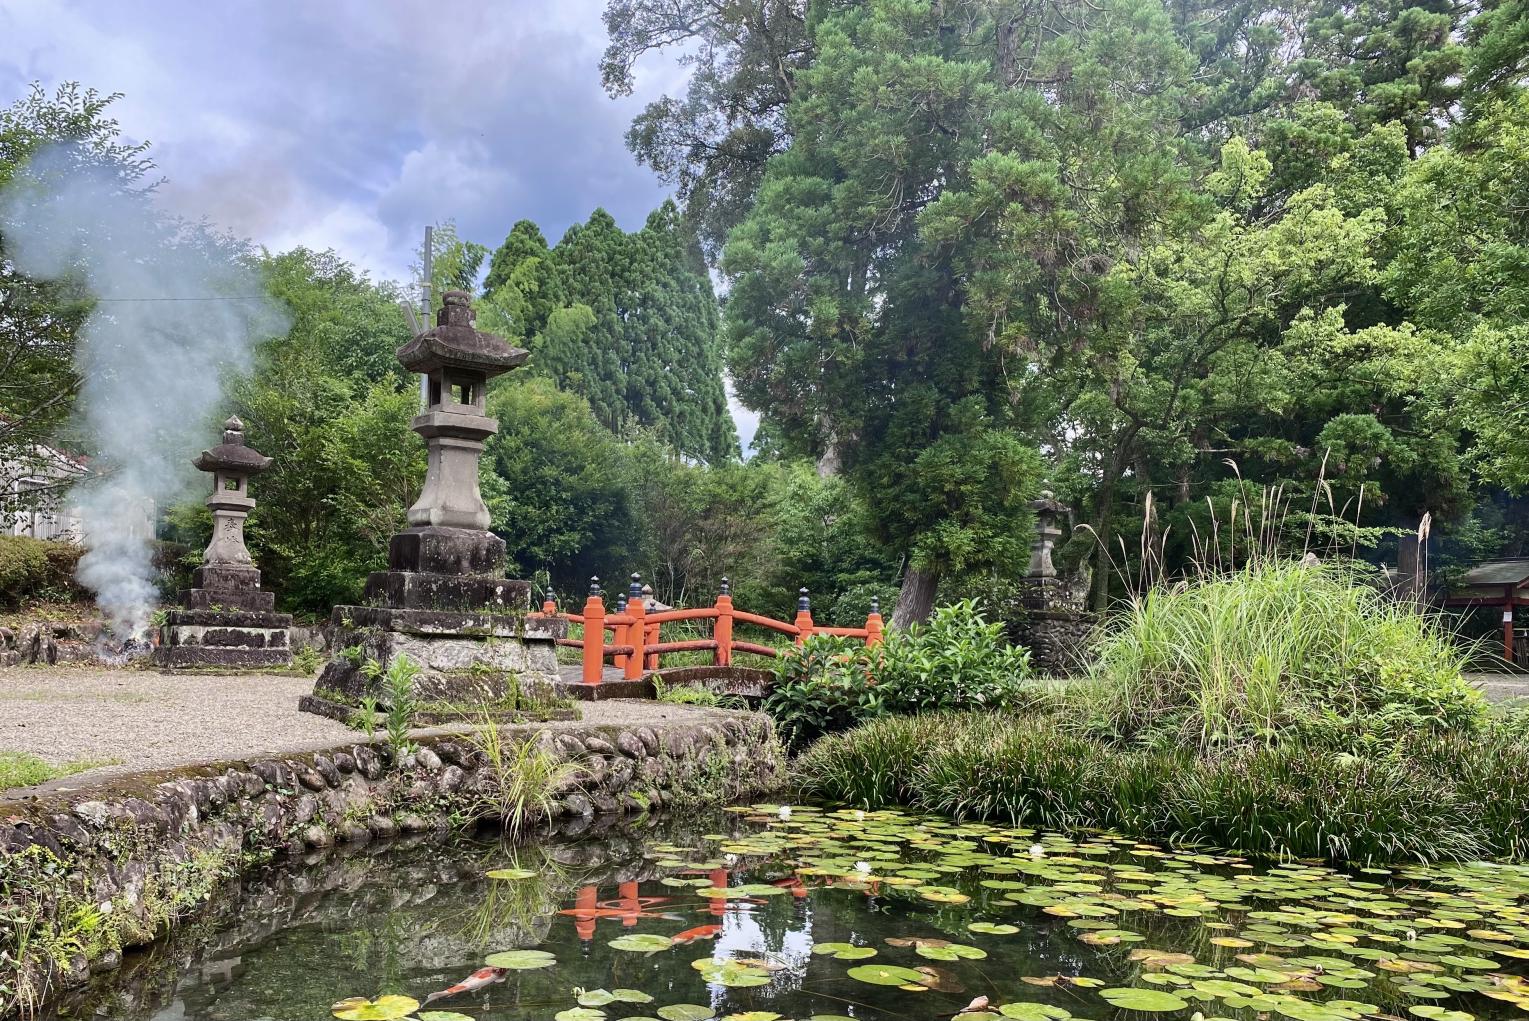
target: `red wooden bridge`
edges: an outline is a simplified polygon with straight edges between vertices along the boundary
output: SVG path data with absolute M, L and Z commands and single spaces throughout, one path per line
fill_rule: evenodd
M 732 667 L 735 652 L 750 653 L 772 658 L 780 655 L 776 647 L 734 638 L 734 627 L 743 623 L 790 636 L 798 646 L 812 635 L 823 634 L 862 639 L 869 646 L 882 640 L 883 622 L 874 599 L 864 627 L 849 628 L 817 626 L 812 619 L 808 589 L 800 589 L 796 616 L 791 623 L 739 609 L 733 606 L 728 579 L 724 578 L 713 606 L 687 609 L 664 609 L 648 613 L 641 577 L 633 573 L 628 590 L 613 612 L 607 612 L 598 577 L 593 578 L 582 614 L 560 612 L 554 597 L 549 597 L 542 606 L 543 615 L 554 615 L 582 626 L 584 637 L 560 639 L 560 644 L 582 649 L 581 683 L 600 684 L 605 678 L 605 664 L 608 659 L 625 680 L 637 680 L 661 670 L 664 654 L 711 651 L 714 667 Z M 662 626 L 685 621 L 710 621 L 710 638 L 663 641 Z

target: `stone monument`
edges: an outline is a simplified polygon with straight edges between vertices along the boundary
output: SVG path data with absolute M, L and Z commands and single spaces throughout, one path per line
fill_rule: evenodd
M 1016 605 L 1010 615 L 1010 638 L 1029 648 L 1035 668 L 1046 675 L 1061 676 L 1077 672 L 1082 665 L 1096 622 L 1095 616 L 1084 609 L 1085 591 L 1072 580 L 1060 576 L 1053 562 L 1053 552 L 1057 541 L 1063 533 L 1058 521 L 1068 508 L 1057 500 L 1051 492 L 1043 491 L 1031 505 L 1036 521 L 1036 532 L 1026 577 L 1020 581 Z
M 388 570 L 370 574 L 365 585 L 365 606 L 335 606 L 331 617 L 333 658 L 302 707 L 334 716 L 336 700 L 351 705 L 368 696 L 384 697 L 381 676 L 403 655 L 420 669 L 413 682 L 414 697 L 423 703 L 475 706 L 497 703 L 531 690 L 550 691 L 557 679 L 556 640 L 567 632 L 560 619 L 530 614 L 530 583 L 502 577 L 506 543 L 487 530 L 491 518 L 479 488 L 478 462 L 485 440 L 497 432 L 497 421 L 484 414 L 486 381 L 524 363 L 529 353 L 473 326 L 475 317 L 466 291 L 447 291 L 435 327 L 415 336 L 396 353 L 401 364 L 425 377 L 426 408 L 411 424 L 427 445 L 427 475 L 419 500 L 407 511 L 408 528 L 391 537 Z
M 154 662 L 167 668 L 288 666 L 291 661 L 289 642 L 290 615 L 274 613 L 274 594 L 261 588 L 260 571 L 255 567 L 244 540 L 244 522 L 256 502 L 248 495 L 248 479 L 270 467 L 273 461 L 245 444 L 243 424 L 236 416 L 224 422 L 223 443 L 202 452 L 192 464 L 213 476 L 213 492 L 206 502 L 214 516 L 213 537 L 193 577 L 193 587 L 180 593 L 181 608 L 170 609 L 160 630 L 160 643 L 154 654 Z

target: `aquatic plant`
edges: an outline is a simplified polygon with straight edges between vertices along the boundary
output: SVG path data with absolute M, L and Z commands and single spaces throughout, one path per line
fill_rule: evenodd
M 416 709 L 413 682 L 420 672 L 419 666 L 408 656 L 400 654 L 393 657 L 383 677 L 383 685 L 386 701 L 384 724 L 388 745 L 397 759 L 413 749 L 413 744 L 408 737 L 413 715 Z

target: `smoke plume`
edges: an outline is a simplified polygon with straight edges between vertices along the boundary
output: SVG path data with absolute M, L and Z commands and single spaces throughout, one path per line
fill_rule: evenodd
M 96 593 L 98 604 L 120 640 L 142 633 L 156 599 L 152 556 L 156 511 L 186 496 L 197 474 L 187 463 L 200 448 L 216 442 L 217 421 L 224 417 L 223 382 L 248 368 L 257 342 L 286 328 L 284 312 L 268 297 L 244 246 L 205 227 L 166 217 L 144 190 L 125 186 L 118 176 L 69 145 L 45 149 L 0 195 L 0 220 L 8 253 L 20 271 L 35 278 L 68 280 L 96 302 L 78 335 L 74 358 L 83 383 L 76 401 L 75 426 L 90 457 L 90 478 L 75 488 L 86 546 L 77 579 Z

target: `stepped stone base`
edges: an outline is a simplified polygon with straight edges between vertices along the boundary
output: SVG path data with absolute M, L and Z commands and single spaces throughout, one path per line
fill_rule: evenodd
M 289 634 L 291 615 L 253 610 L 216 610 L 192 608 L 171 610 L 160 630 L 160 643 L 153 653 L 153 663 L 164 668 L 228 667 L 233 668 L 283 667 L 291 665 Z
M 389 570 L 370 574 L 366 582 L 365 597 L 369 603 L 409 609 L 455 608 L 513 611 L 528 606 L 530 586 L 527 582 L 496 577 L 504 562 L 505 541 L 489 532 L 470 529 L 428 526 L 408 529 L 391 537 L 389 548 Z
M 556 639 L 566 636 L 566 621 L 540 615 L 472 610 L 433 610 L 387 607 L 337 606 L 331 618 L 333 658 L 319 678 L 314 691 L 327 699 L 356 704 L 370 696 L 386 704 L 385 687 L 382 676 L 399 656 L 407 656 L 420 670 L 413 682 L 413 697 L 421 703 L 466 705 L 501 704 L 552 699 L 558 677 Z
M 192 610 L 207 610 L 215 608 L 229 610 L 248 610 L 269 613 L 273 611 L 275 594 L 260 589 L 260 572 L 257 568 L 225 565 L 210 565 L 197 568 L 193 574 L 193 589 L 181 590 L 179 600 L 182 605 Z

